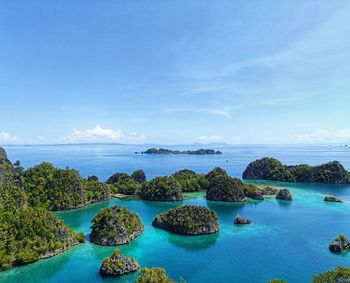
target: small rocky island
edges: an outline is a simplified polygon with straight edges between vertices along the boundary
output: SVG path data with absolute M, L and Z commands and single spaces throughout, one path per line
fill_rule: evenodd
M 123 245 L 128 243 L 141 234 L 144 230 L 144 226 L 139 217 L 138 214 L 134 213 L 123 207 L 118 206 L 114 206 L 114 207 L 102 209 L 93 219 L 92 222 L 93 223 L 92 230 L 90 237 L 91 242 L 95 243 L 99 245 L 108 246 Z
M 211 234 L 216 232 L 220 229 L 218 217 L 215 212 L 205 207 L 201 206 L 196 206 L 186 205 L 171 209 L 155 217 L 152 223 L 153 226 L 159 228 L 175 233 L 187 235 L 194 235 Z
M 158 201 L 179 201 L 183 200 L 182 188 L 178 181 L 172 177 L 168 177 L 164 176 L 165 177 L 157 177 L 143 185 L 139 193 L 141 198 L 145 200 Z
M 350 183 L 350 173 L 345 170 L 342 164 L 337 161 L 333 161 L 316 166 L 312 166 L 305 164 L 289 166 L 283 164 L 279 161 L 273 158 L 266 158 L 268 157 L 251 162 L 243 173 L 243 179 L 257 179 L 288 182 L 311 182 L 326 183 L 343 184 Z
M 246 198 L 244 191 L 244 183 L 239 179 L 230 177 L 224 169 L 218 167 L 215 168 L 206 175 L 207 180 L 209 181 L 209 185 L 207 190 L 206 197 L 207 200 L 215 201 L 236 202 L 245 202 Z
M 209 183 L 204 174 L 198 174 L 195 172 L 191 170 L 187 169 L 184 169 L 177 171 L 171 175 L 180 185 L 183 192 L 191 192 L 205 190 L 208 188 Z
M 324 201 L 327 202 L 337 202 L 341 203 L 342 201 L 341 199 L 335 196 L 331 195 L 329 196 L 325 196 Z
M 114 249 L 113 255 L 105 259 L 102 264 L 99 271 L 101 275 L 106 276 L 119 276 L 132 272 L 134 272 L 140 269 L 140 265 L 138 263 L 134 258 L 125 256 L 124 254 L 123 256 L 117 248 L 115 251 Z
M 262 189 L 261 194 L 262 192 L 262 195 L 270 196 L 275 195 L 277 195 L 278 191 L 279 190 L 275 188 L 270 186 L 266 186 L 266 187 Z
M 238 214 L 234 219 L 234 224 L 240 224 L 238 225 L 245 224 L 251 224 L 251 220 L 248 218 L 242 217 Z
M 281 200 L 291 201 L 293 199 L 291 194 L 288 189 L 281 189 L 278 193 L 276 197 L 276 199 Z
M 330 251 L 336 253 L 341 253 L 341 252 L 350 250 L 350 242 L 344 235 L 340 235 L 330 243 L 329 248 Z
M 243 189 L 245 196 L 251 198 L 251 199 L 260 200 L 264 200 L 263 193 L 261 189 L 256 186 L 252 184 L 244 184 Z
M 208 149 L 188 150 L 183 150 L 185 151 L 177 150 L 171 150 L 162 148 L 156 149 L 158 148 L 150 148 L 145 151 L 141 152 L 143 154 L 181 154 L 200 155 L 205 155 L 222 154 L 222 152 L 217 150 L 212 149 Z
M 133 195 L 137 193 L 141 188 L 142 180 L 146 180 L 143 170 L 138 170 L 133 173 L 133 175 L 129 176 L 128 174 L 124 173 L 116 173 L 109 177 L 106 182 L 109 186 L 112 193 L 115 194 Z

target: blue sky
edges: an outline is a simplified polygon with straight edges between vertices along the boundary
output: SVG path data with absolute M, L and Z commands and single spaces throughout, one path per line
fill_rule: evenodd
M 1 1 L 0 20 L 0 144 L 23 143 L 110 142 L 135 143 L 160 143 L 167 144 L 201 142 L 254 143 L 350 143 L 350 2 L 346 0 L 314 0 L 198 1 L 148 1 L 144 0 L 58 1 L 20 1 Z

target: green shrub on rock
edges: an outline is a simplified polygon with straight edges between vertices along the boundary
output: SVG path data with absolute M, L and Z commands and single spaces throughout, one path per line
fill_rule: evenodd
M 205 177 L 205 176 L 201 174 L 197 174 L 193 171 L 188 169 L 181 169 L 183 170 L 178 171 L 173 174 L 172 173 L 172 177 L 178 181 L 181 186 L 183 192 L 193 192 L 195 191 L 206 190 L 209 184 L 209 182 Z
M 151 182 L 144 183 L 139 193 L 142 199 L 146 200 L 161 201 L 176 201 L 183 200 L 182 189 L 181 191 L 181 186 L 178 181 L 171 177 L 157 177 L 150 181 Z
M 328 271 L 322 274 L 316 275 L 313 276 L 313 280 L 312 283 L 345 283 L 350 282 L 350 268 L 337 266 L 334 271 Z
M 156 216 L 152 223 L 153 226 L 170 231 L 176 233 L 190 235 L 212 234 L 220 230 L 219 222 L 217 214 L 213 211 L 205 207 L 201 206 L 196 206 L 186 205 L 184 206 L 180 206 L 176 208 L 170 209 L 164 213 Z
M 155 267 L 151 268 L 142 268 L 141 272 L 137 279 L 134 283 L 176 283 L 176 282 L 168 277 L 165 270 L 166 269 Z M 185 281 L 181 279 L 180 283 L 185 283 Z
M 127 244 L 142 233 L 144 229 L 144 226 L 140 219 L 139 215 L 137 213 L 129 211 L 126 207 L 115 206 L 113 207 L 103 209 L 93 218 L 92 223 L 93 223 L 92 230 L 90 237 L 91 242 L 101 245 L 108 246 L 120 245 Z

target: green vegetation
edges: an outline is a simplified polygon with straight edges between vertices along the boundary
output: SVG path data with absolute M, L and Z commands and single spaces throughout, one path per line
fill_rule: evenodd
M 286 283 L 288 282 L 283 280 L 277 279 L 271 279 L 273 280 L 269 280 L 268 283 Z
M 172 175 L 173 178 L 178 181 L 181 187 L 183 192 L 193 192 L 207 189 L 209 185 L 209 181 L 205 178 L 205 176 L 201 174 L 197 174 L 193 171 L 188 169 L 185 169 L 178 171 L 173 174 Z
M 110 186 L 112 193 L 118 193 L 128 195 L 133 195 L 137 193 L 141 188 L 141 184 L 133 179 L 132 177 L 125 173 L 115 173 L 115 174 L 108 178 L 107 182 L 105 183 L 110 184 Z M 141 176 L 137 176 L 138 179 Z M 139 174 L 141 173 L 136 173 Z
M 245 196 L 254 199 L 262 200 L 264 199 L 262 195 L 263 195 L 263 191 L 261 189 L 254 185 L 250 184 L 244 184 L 243 189 Z
M 100 274 L 103 275 L 113 275 L 118 276 L 132 272 L 136 271 L 136 270 L 140 269 L 140 266 L 134 258 L 128 257 L 121 254 L 119 249 L 116 249 L 111 256 L 105 259 L 102 264 L 100 268 Z
M 144 171 L 140 169 L 141 170 L 137 170 L 132 173 L 131 178 L 138 183 L 141 184 L 147 181 L 146 176 Z
M 294 182 L 308 182 L 331 183 L 350 183 L 350 175 L 338 161 L 334 161 L 316 166 L 312 166 L 304 164 L 293 166 L 288 166 L 273 158 L 263 158 L 258 160 L 251 162 L 243 173 L 243 179 L 261 179 L 277 181 Z
M 103 209 L 93 218 L 92 223 L 93 223 L 92 230 L 90 237 L 90 240 L 95 243 L 101 245 L 120 245 L 129 243 L 133 239 L 138 236 L 144 231 L 144 227 L 140 219 L 138 214 L 134 213 L 123 207 L 118 206 L 114 206 L 114 207 Z
M 141 272 L 135 283 L 176 283 L 175 281 L 169 278 L 166 274 L 166 273 L 165 269 L 156 267 L 152 267 L 154 268 L 142 268 Z M 185 281 L 180 279 L 180 283 L 185 283 Z
M 150 148 L 145 151 L 141 153 L 146 154 L 190 154 L 199 155 L 218 154 L 222 154 L 222 152 L 220 151 L 216 151 L 212 149 L 207 149 L 189 150 L 184 151 L 176 150 L 171 150 L 162 148 L 156 149 L 158 148 Z
M 346 283 L 350 282 L 350 268 L 344 267 L 339 267 L 339 266 L 333 271 L 329 271 L 322 274 L 316 275 L 313 276 L 313 280 L 312 283 Z
M 107 187 L 94 178 L 90 178 L 90 180 L 85 180 L 80 176 L 79 172 L 73 169 L 63 169 L 57 168 L 48 162 L 44 162 L 23 172 L 22 179 L 24 184 L 24 188 L 28 196 L 29 203 L 33 206 L 44 206 L 51 210 L 63 210 L 75 208 L 83 206 L 88 203 L 105 200 L 110 198 L 110 191 Z
M 0 270 L 6 269 L 14 266 L 29 263 L 39 259 L 52 256 L 65 250 L 72 246 L 84 241 L 84 235 L 76 233 L 66 227 L 62 221 L 54 217 L 52 213 L 43 207 L 32 207 L 28 197 L 23 188 L 23 179 L 21 175 L 23 171 L 18 161 L 15 168 L 11 163 L 1 155 L 0 158 Z
M 140 194 L 141 198 L 145 200 L 164 201 L 174 201 L 183 200 L 182 190 L 181 186 L 177 180 L 172 177 L 157 177 L 150 181 L 151 182 L 144 183 L 139 194 Z
M 153 226 L 167 230 L 175 233 L 191 235 L 209 234 L 217 232 L 220 229 L 218 217 L 215 212 L 205 207 L 201 206 L 194 206 L 186 205 L 171 209 L 155 217 L 152 224 Z
M 49 257 L 65 250 L 72 246 L 84 241 L 84 235 L 75 233 L 65 226 L 63 222 L 54 217 L 52 213 L 43 208 L 34 208 L 25 205 L 13 211 L 0 212 L 0 268 L 5 269 L 15 265 L 19 265 L 29 263 L 37 260 L 41 258 Z
M 206 199 L 209 200 L 216 201 L 239 202 L 245 201 L 246 199 L 243 189 L 245 184 L 239 179 L 230 177 L 224 169 L 216 167 L 205 176 L 209 182 L 209 186 L 207 190 Z

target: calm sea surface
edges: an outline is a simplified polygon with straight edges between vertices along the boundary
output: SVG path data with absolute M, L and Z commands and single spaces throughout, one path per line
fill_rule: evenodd
M 280 278 L 292 282 L 310 282 L 313 274 L 319 273 L 338 266 L 350 266 L 350 253 L 338 255 L 328 252 L 328 243 L 339 234 L 350 235 L 350 185 L 300 184 L 272 183 L 279 187 L 288 187 L 292 192 L 294 199 L 290 204 L 270 198 L 262 202 L 250 201 L 244 204 L 232 204 L 207 201 L 202 193 L 188 195 L 183 202 L 173 203 L 148 202 L 134 199 L 124 200 L 115 199 L 80 209 L 56 213 L 68 225 L 77 231 L 88 234 L 90 230 L 90 221 L 100 209 L 114 205 L 121 205 L 139 213 L 145 225 L 145 232 L 130 244 L 120 247 L 123 253 L 136 258 L 142 266 L 158 266 L 166 268 L 169 275 L 176 280 L 183 278 L 190 282 L 204 283 L 223 282 L 265 282 L 273 278 Z M 79 170 L 83 176 L 96 175 L 103 180 L 117 171 L 130 173 L 137 169 L 144 169 L 148 178 L 170 174 L 179 169 L 187 168 L 204 173 L 219 165 L 226 169 L 230 175 L 240 177 L 244 169 L 250 161 L 266 156 L 277 158 L 287 164 L 307 163 L 316 164 L 333 160 L 340 160 L 346 168 L 350 171 L 350 148 L 325 146 L 221 146 L 212 148 L 223 151 L 222 155 L 213 156 L 175 155 L 140 155 L 133 152 L 145 150 L 148 146 L 100 145 L 61 145 L 57 146 L 5 146 L 11 161 L 20 160 L 25 168 L 46 161 L 63 168 L 68 166 Z M 111 254 L 115 247 L 102 247 L 86 242 L 58 256 L 0 273 L 0 282 L 133 282 L 138 274 L 117 278 L 101 278 L 98 270 L 103 259 Z M 155 215 L 179 204 L 204 205 L 216 211 L 220 217 L 221 231 L 214 235 L 193 237 L 176 235 L 152 227 L 151 223 Z M 242 227 L 234 226 L 232 220 L 237 213 L 252 219 L 253 224 Z M 323 194 L 336 194 L 346 201 L 340 204 L 323 202 Z M 187 149 L 194 149 L 198 147 L 168 146 L 166 148 Z

